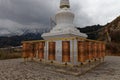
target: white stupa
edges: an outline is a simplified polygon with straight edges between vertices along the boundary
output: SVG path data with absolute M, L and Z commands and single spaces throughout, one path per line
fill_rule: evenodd
M 76 27 L 75 29 L 75 25 L 73 23 L 74 17 L 74 13 L 72 13 L 70 9 L 70 5 L 69 0 L 61 0 L 60 3 L 60 9 L 55 16 L 55 20 L 57 25 L 48 33 L 45 33 L 41 36 L 46 40 L 54 38 L 60 38 L 64 37 L 62 38 L 67 37 L 77 37 L 75 36 L 80 37 L 87 38 L 87 35 L 83 33 L 81 33 Z

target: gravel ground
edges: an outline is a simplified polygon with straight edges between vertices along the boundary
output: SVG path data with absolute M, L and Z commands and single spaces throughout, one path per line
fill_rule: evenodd
M 77 76 L 65 74 L 53 71 L 49 69 L 50 67 L 44 64 L 43 66 L 41 63 L 33 62 L 27 62 L 26 65 L 23 61 L 23 59 L 16 59 L 4 60 L 0 60 L 0 80 L 120 80 L 120 57 L 108 56 L 105 58 L 105 62 L 99 66 L 85 74 L 80 76 Z

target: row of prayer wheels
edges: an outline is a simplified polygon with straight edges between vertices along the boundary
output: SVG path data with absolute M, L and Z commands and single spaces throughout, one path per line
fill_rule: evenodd
M 77 50 L 76 48 L 77 52 L 77 56 L 78 62 L 84 62 L 89 60 L 93 60 L 100 59 L 104 58 L 105 54 L 105 44 L 103 43 L 98 42 L 84 41 L 77 41 Z M 23 43 L 23 58 L 30 58 L 32 59 L 36 57 L 41 60 L 46 58 L 43 57 L 45 57 L 44 55 L 46 54 L 45 51 L 46 53 L 45 49 L 46 51 L 45 41 L 41 42 L 35 42 L 27 43 Z M 62 52 L 61 50 L 62 54 L 62 62 L 69 62 L 71 61 L 70 57 L 71 53 L 70 48 L 71 50 L 70 46 L 71 48 L 70 44 L 71 45 L 70 41 L 62 41 Z M 56 42 L 52 41 L 54 42 L 48 42 L 48 51 L 47 49 L 48 53 L 48 60 L 52 60 L 52 61 L 56 60 Z
M 78 41 L 78 61 L 80 62 L 84 62 L 88 60 L 91 61 L 89 60 L 94 60 L 101 59 L 105 57 L 105 44 L 104 43 L 92 42 L 84 42 Z
M 38 53 L 38 57 L 40 60 L 44 59 L 45 49 L 45 42 L 39 42 L 37 43 L 23 43 L 23 58 L 31 58 L 32 59 L 37 56 L 36 53 Z M 63 41 L 62 44 L 62 53 L 63 57 L 62 55 L 62 61 L 65 62 L 70 62 L 70 41 Z M 56 43 L 54 42 L 49 42 L 48 45 L 48 54 L 49 52 L 48 56 L 48 60 L 56 60 Z
M 41 42 L 37 43 L 23 43 L 23 56 L 22 54 L 23 58 L 31 58 L 32 59 L 37 56 L 36 53 L 38 53 L 38 57 L 39 59 L 43 59 L 44 57 L 44 47 L 45 43 L 44 42 Z

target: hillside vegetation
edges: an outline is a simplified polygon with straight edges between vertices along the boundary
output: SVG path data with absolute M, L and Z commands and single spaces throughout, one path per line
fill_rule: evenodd
M 21 58 L 21 54 L 22 50 L 19 46 L 19 48 L 0 48 L 0 60 L 8 59 Z

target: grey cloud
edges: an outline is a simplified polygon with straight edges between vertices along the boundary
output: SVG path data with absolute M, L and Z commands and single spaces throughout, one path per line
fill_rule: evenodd
M 34 32 L 38 30 L 39 31 L 49 30 L 50 28 L 49 23 L 50 25 L 50 17 L 54 17 L 54 16 L 58 9 L 59 11 L 59 0 L 0 0 L 0 36 L 3 35 L 13 35 L 18 34 L 20 35 L 26 31 L 29 31 Z M 106 23 L 111 20 L 113 19 L 113 17 L 117 16 L 120 11 L 120 10 L 118 10 L 119 3 L 120 1 L 118 0 L 117 1 L 117 7 L 114 3 L 115 8 L 112 6 L 113 4 L 114 0 L 110 0 L 109 4 L 109 1 L 104 1 L 108 4 L 111 5 L 111 11 L 109 7 L 103 8 L 102 5 L 104 5 L 106 6 L 103 0 L 94 0 L 96 1 L 88 0 L 70 0 L 71 5 L 71 9 L 75 14 L 75 22 L 74 20 L 75 25 L 79 27 L 83 27 L 87 25 L 97 24 L 101 24 Z M 100 10 L 102 10 L 105 12 L 103 13 L 99 14 Z M 110 12 L 113 10 L 115 12 Z M 109 10 L 107 13 L 106 10 Z M 107 18 L 106 19 L 106 14 L 107 16 Z M 109 15 L 107 15 L 108 14 L 109 12 Z
M 39 32 L 43 32 L 47 30 L 45 29 L 48 29 L 47 32 L 49 29 L 48 26 L 41 23 L 42 24 L 38 23 L 32 23 L 28 25 L 24 24 L 24 25 L 10 20 L 4 19 L 6 20 L 1 20 L 0 18 L 0 36 L 5 36 L 18 35 L 22 35 L 23 33 L 30 32 L 34 33 Z
M 50 0 L 0 0 L 0 35 L 5 35 L 3 34 L 8 35 L 6 34 L 10 35 L 21 34 L 23 33 L 23 30 L 28 30 L 32 32 L 33 31 L 34 33 L 34 30 L 40 29 L 40 30 L 48 28 L 47 29 L 51 28 L 49 26 L 49 24 L 50 16 L 54 16 L 52 15 L 55 14 L 55 7 L 54 9 L 53 5 L 55 1 L 55 0 L 52 4 Z
M 50 0 L 1 0 L 0 5 L 0 18 L 3 19 L 8 19 L 19 22 L 19 23 L 23 24 L 27 24 L 36 22 L 39 23 L 37 22 L 41 23 L 40 22 L 44 23 L 48 23 L 48 22 L 50 15 L 54 14 L 53 13 L 53 9 L 52 11 L 53 8 L 50 3 Z

